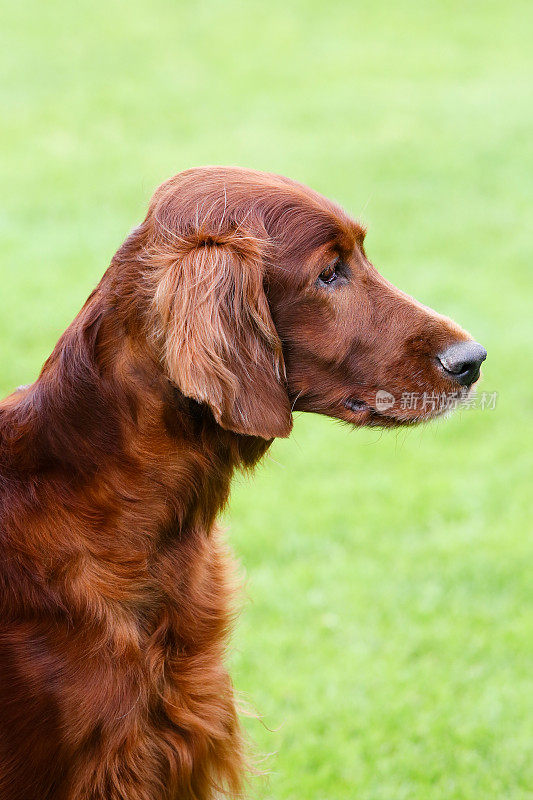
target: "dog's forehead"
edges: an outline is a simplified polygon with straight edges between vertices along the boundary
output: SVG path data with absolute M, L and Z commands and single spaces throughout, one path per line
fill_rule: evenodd
M 366 231 L 364 227 L 350 217 L 338 204 L 309 188 L 291 181 L 282 191 L 277 192 L 273 189 L 267 216 L 267 226 L 275 241 L 279 241 L 285 251 L 289 251 L 303 259 L 313 261 L 318 257 L 323 257 L 333 250 L 346 254 L 351 253 L 356 246 L 362 244 Z
M 337 204 L 305 185 L 280 175 L 235 167 L 201 167 L 182 172 L 162 185 L 154 200 L 163 200 L 172 215 L 202 225 L 222 229 L 225 223 L 251 224 L 259 220 L 273 240 L 286 248 L 298 248 L 300 252 L 311 251 L 330 242 L 335 243 L 342 249 L 349 250 L 364 239 L 365 230 Z

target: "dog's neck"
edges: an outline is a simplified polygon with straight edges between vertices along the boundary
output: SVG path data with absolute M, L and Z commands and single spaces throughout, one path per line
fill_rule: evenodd
M 37 614 L 45 604 L 55 613 L 61 613 L 75 625 L 89 616 L 96 621 L 109 650 L 120 655 L 126 647 L 142 648 L 143 637 L 152 635 L 168 606 L 180 610 L 172 625 L 177 630 L 184 603 L 198 622 L 213 615 L 203 609 L 203 592 L 220 592 L 220 588 L 193 588 L 202 585 L 202 570 L 210 570 L 211 559 L 220 560 L 213 528 L 216 516 L 226 502 L 235 468 L 251 468 L 268 449 L 269 442 L 228 432 L 217 425 L 208 409 L 183 396 L 166 378 L 158 364 L 117 327 L 114 316 L 88 305 L 62 337 L 36 383 L 0 403 L 0 488 L 4 481 L 13 482 L 10 506 L 3 507 L 8 535 L 0 544 L 10 579 L 0 600 L 0 613 L 14 613 L 24 598 L 38 597 Z M 222 631 L 226 627 L 224 604 L 215 612 Z M 31 571 L 34 561 L 47 565 L 42 574 Z M 34 528 L 37 519 L 39 535 L 35 539 Z M 116 639 L 117 628 L 125 634 Z
M 168 380 L 147 344 L 129 337 L 119 316 L 93 296 L 61 338 L 35 384 L 23 390 L 0 408 L 0 436 L 3 447 L 3 466 L 8 472 L 10 459 L 20 468 L 47 481 L 48 493 L 58 474 L 66 475 L 79 502 L 79 490 L 107 497 L 117 511 L 143 519 L 146 533 L 155 536 L 159 531 L 199 526 L 208 531 L 227 499 L 233 473 L 236 468 L 251 468 L 266 452 L 271 442 L 226 431 L 216 423 L 209 409 L 184 396 Z

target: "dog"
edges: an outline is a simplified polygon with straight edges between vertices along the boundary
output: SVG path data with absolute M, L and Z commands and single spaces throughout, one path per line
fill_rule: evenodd
M 412 408 L 398 400 L 403 393 L 462 393 L 476 381 L 487 352 L 459 326 L 398 290 L 375 270 L 364 251 L 365 230 L 334 203 L 288 178 L 239 168 L 207 167 L 188 170 L 163 183 L 155 192 L 146 217 L 117 251 L 106 273 L 51 354 L 35 383 L 17 390 L 0 404 L 0 798 L 8 800 L 203 800 L 240 794 L 245 763 L 232 685 L 222 661 L 232 618 L 231 560 L 217 532 L 215 518 L 227 500 L 234 470 L 253 468 L 276 438 L 290 435 L 294 410 L 324 414 L 355 426 L 408 426 L 439 415 L 441 408 Z M 380 391 L 389 400 L 377 404 Z

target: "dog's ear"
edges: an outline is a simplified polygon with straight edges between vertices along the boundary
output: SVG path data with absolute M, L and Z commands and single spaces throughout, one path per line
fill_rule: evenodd
M 235 432 L 270 439 L 289 435 L 292 425 L 291 409 L 285 382 L 285 373 L 281 343 L 273 323 L 264 290 L 264 241 L 237 228 L 225 232 L 164 236 L 165 246 L 157 248 L 154 303 L 159 323 L 165 362 L 169 377 L 185 395 L 208 405 L 220 426 Z

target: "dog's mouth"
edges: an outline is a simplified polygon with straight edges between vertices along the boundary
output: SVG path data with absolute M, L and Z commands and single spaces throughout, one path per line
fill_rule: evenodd
M 409 420 L 396 417 L 390 414 L 385 413 L 385 409 L 379 410 L 365 401 L 355 398 L 350 398 L 343 403 L 344 408 L 348 410 L 354 418 L 354 422 L 360 425 L 368 426 L 379 425 L 384 426 L 403 425 L 408 424 Z
M 355 413 L 361 412 L 371 408 L 366 402 L 360 400 L 354 399 L 350 399 L 344 402 L 344 406 L 349 410 Z
M 356 397 L 347 398 L 343 403 L 344 408 L 349 411 L 355 424 L 367 426 L 380 426 L 385 427 L 414 425 L 418 423 L 435 419 L 444 415 L 454 408 L 443 404 L 439 401 L 434 399 L 430 401 L 426 399 L 422 402 L 417 402 L 417 397 L 415 393 L 405 393 L 400 400 L 386 390 L 380 390 L 376 392 L 373 405 Z
M 343 402 L 343 406 L 354 416 L 354 421 L 361 425 L 369 426 L 376 425 L 386 426 L 406 424 L 407 420 L 398 418 L 394 414 L 386 413 L 388 409 L 384 408 L 377 408 L 362 400 L 352 397 Z

